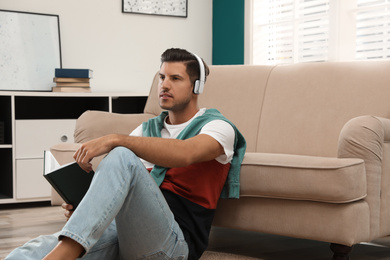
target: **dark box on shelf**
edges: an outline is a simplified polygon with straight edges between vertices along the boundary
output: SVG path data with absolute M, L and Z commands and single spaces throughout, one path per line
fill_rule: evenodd
M 4 126 L 4 121 L 0 121 L 0 144 L 4 144 L 5 143 L 5 139 L 4 134 L 5 136 L 4 131 L 5 133 Z

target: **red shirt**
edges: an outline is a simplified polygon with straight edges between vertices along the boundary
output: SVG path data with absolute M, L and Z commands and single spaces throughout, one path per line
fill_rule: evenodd
M 194 164 L 187 167 L 176 168 L 168 169 L 163 182 L 160 186 L 160 189 L 168 190 L 197 204 L 208 209 L 215 209 L 228 174 L 230 166 L 230 163 L 224 165 L 212 159 L 211 161 Z

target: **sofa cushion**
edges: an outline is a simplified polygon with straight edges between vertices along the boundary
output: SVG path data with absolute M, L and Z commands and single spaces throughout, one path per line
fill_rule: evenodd
M 346 159 L 292 155 L 280 154 L 258 153 L 247 153 L 242 164 L 240 181 L 241 183 L 241 197 L 259 197 L 276 198 L 294 200 L 304 200 L 334 203 L 345 203 L 362 199 L 366 196 L 366 178 L 364 161 L 360 159 Z

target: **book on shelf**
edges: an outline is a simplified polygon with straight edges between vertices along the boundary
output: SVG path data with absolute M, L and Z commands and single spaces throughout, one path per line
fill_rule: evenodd
M 53 80 L 53 82 L 60 83 L 88 83 L 90 82 L 90 78 L 68 78 L 58 77 L 54 77 Z
M 90 69 L 82 69 L 64 68 L 55 68 L 55 77 L 58 78 L 92 78 L 93 76 L 93 71 Z
M 85 83 L 83 82 L 57 82 L 56 85 L 56 87 L 90 87 L 90 83 L 86 82 Z
M 44 151 L 44 171 L 43 175 L 46 179 L 57 192 L 66 203 L 73 205 L 74 209 L 77 207 L 88 190 L 92 180 L 94 173 L 92 170 L 90 173 L 85 172 L 76 162 L 74 162 L 60 166 L 55 158 L 50 151 Z
M 89 87 L 52 87 L 52 92 L 68 92 L 66 93 L 75 92 L 91 92 L 91 88 Z

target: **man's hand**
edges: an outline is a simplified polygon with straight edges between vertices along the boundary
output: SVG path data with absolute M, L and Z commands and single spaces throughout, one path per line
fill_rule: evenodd
M 62 206 L 63 209 L 65 209 L 64 215 L 65 215 L 67 222 L 71 216 L 72 215 L 74 211 L 73 210 L 73 206 L 71 204 L 63 203 Z
M 116 135 L 108 135 L 98 138 L 94 139 L 81 145 L 81 147 L 74 153 L 73 157 L 83 170 L 89 173 L 92 169 L 92 164 L 89 162 L 94 158 L 109 152 L 115 147 L 114 142 L 116 139 Z

